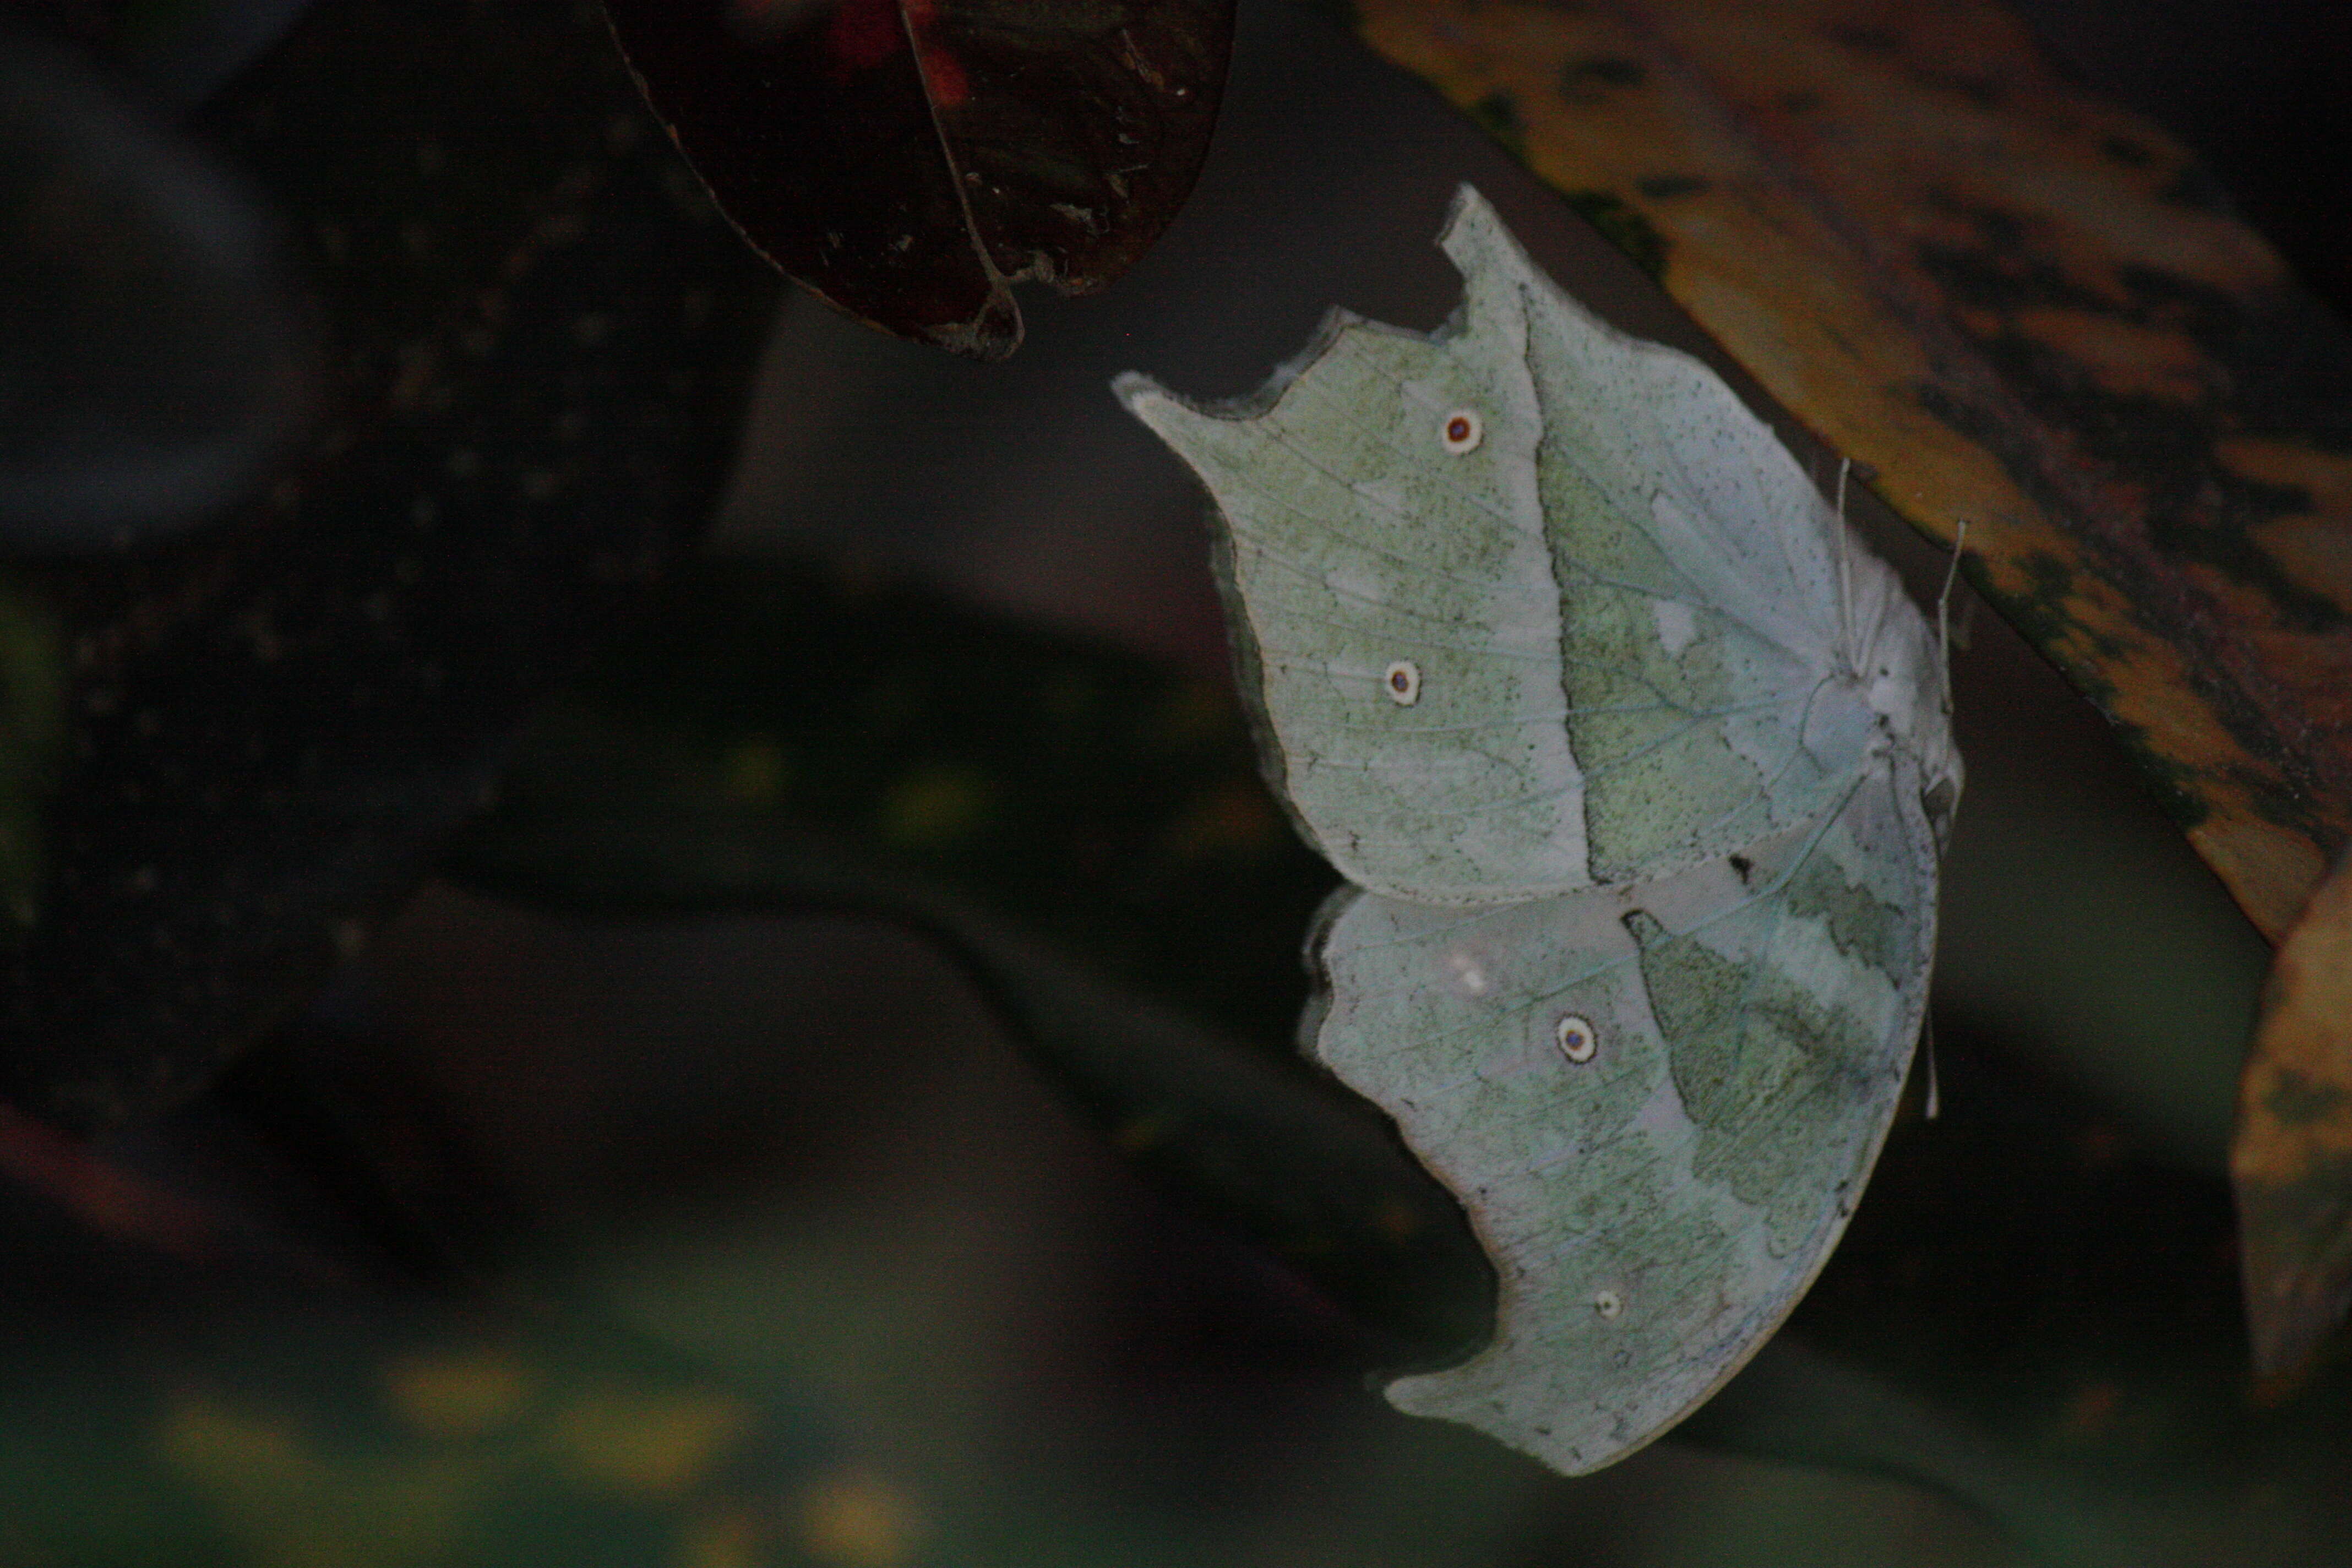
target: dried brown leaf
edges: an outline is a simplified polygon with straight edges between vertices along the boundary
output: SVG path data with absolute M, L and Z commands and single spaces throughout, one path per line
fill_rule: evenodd
M 2063 79 L 2008 12 L 1968 0 L 1624 0 L 1571 6 L 1517 0 L 1360 0 L 1360 31 L 1373 47 L 1475 114 L 1630 252 L 1791 412 L 1874 475 L 1878 492 L 1924 532 L 1948 542 L 1965 519 L 1970 578 L 2111 719 L 2158 785 L 2200 853 L 2273 940 L 2284 935 L 2352 832 L 2352 337 L 2294 282 L 2269 245 L 2231 216 L 2189 153 L 2158 129 Z
M 2352 1306 L 2352 859 L 2327 880 L 2278 952 L 2253 1047 L 2243 1075 L 2231 1166 L 2239 1208 L 2242 1275 L 2258 1375 L 2289 1378 L 2303 1369 Z

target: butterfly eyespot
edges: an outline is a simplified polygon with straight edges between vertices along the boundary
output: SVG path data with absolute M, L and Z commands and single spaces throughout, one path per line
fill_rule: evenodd
M 1613 1320 L 1622 1314 L 1623 1308 L 1622 1299 L 1616 1291 L 1605 1289 L 1597 1292 L 1593 1298 L 1593 1308 L 1597 1315 L 1604 1321 Z
M 1483 425 L 1475 413 L 1465 409 L 1454 411 L 1446 416 L 1440 426 L 1441 440 L 1444 450 L 1451 455 L 1465 455 L 1477 448 L 1483 438 Z
M 1383 676 L 1383 688 L 1390 699 L 1399 706 L 1412 706 L 1417 701 L 1421 688 L 1421 674 L 1416 664 L 1409 660 L 1399 660 L 1389 666 Z
M 1581 1064 L 1591 1061 L 1597 1053 L 1598 1044 L 1597 1033 L 1588 1020 L 1577 1015 L 1565 1015 L 1557 1022 L 1554 1037 L 1564 1056 L 1572 1063 Z

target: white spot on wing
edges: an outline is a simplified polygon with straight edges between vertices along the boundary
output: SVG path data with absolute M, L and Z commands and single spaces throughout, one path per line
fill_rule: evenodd
M 1444 964 L 1457 989 L 1466 995 L 1474 998 L 1484 995 L 1489 988 L 1490 983 L 1484 965 L 1476 954 L 1458 949 L 1445 954 Z
M 1695 617 L 1689 605 L 1675 600 L 1659 598 L 1652 600 L 1654 617 L 1661 644 L 1669 657 L 1678 657 L 1692 641 L 1696 634 Z
M 1393 702 L 1402 707 L 1410 707 L 1417 701 L 1421 691 L 1422 678 L 1416 664 L 1409 660 L 1398 660 L 1388 667 L 1382 679 L 1383 689 Z
M 1323 582 L 1336 598 L 1370 607 L 1387 605 L 1390 595 L 1390 579 L 1362 561 L 1350 559 L 1328 567 L 1321 574 Z

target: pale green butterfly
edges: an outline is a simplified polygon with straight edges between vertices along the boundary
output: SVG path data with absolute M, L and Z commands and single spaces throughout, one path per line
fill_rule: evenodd
M 1937 850 L 1961 784 L 1937 640 L 1888 568 L 1850 535 L 1777 438 L 1706 366 L 1598 322 L 1534 268 L 1480 196 L 1465 187 L 1440 242 L 1466 280 L 1456 318 L 1427 338 L 1334 312 L 1304 355 L 1240 405 L 1198 407 L 1131 374 L 1117 391 L 1204 479 L 1222 512 L 1218 556 L 1245 693 L 1258 714 L 1266 766 L 1308 836 L 1349 879 L 1311 938 L 1324 991 L 1305 1025 L 1313 1055 L 1392 1115 L 1412 1149 L 1463 1201 L 1499 1273 L 1496 1333 L 1466 1364 L 1390 1384 L 1400 1407 L 1469 1423 L 1572 1474 L 1603 1466 L 1649 1441 L 1725 1383 L 1792 1309 L 1844 1228 L 1888 1127 L 1923 1017 L 1934 939 Z

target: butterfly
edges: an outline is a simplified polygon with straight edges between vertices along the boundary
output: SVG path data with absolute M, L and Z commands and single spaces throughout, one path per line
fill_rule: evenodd
M 1306 352 L 1248 399 L 1201 406 L 1129 373 L 1117 393 L 1203 480 L 1217 506 L 1215 552 L 1242 687 L 1258 721 L 1264 765 L 1302 831 L 1347 879 L 1308 939 L 1320 985 L 1302 1030 L 1309 1052 L 1391 1115 L 1412 1150 L 1461 1200 L 1498 1271 L 1497 1322 L 1488 1347 L 1462 1365 L 1394 1380 L 1388 1394 L 1403 1410 L 1469 1423 L 1570 1474 L 1602 1467 L 1655 1437 L 1728 1380 L 1794 1307 L 1844 1228 L 1887 1131 L 1923 1022 L 1934 943 L 1938 854 L 1962 784 L 1938 641 L 1890 569 L 1849 531 L 1773 434 L 1710 369 L 1680 352 L 1628 338 L 1588 314 L 1530 262 L 1486 201 L 1465 186 L 1439 242 L 1465 279 L 1454 318 L 1426 336 L 1333 311 Z

